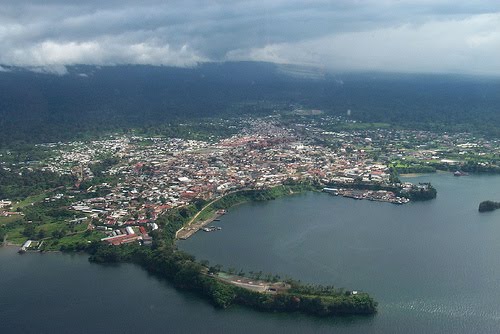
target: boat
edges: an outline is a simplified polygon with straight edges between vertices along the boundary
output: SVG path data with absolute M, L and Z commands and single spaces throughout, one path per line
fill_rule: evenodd
M 213 226 L 210 226 L 202 228 L 203 231 L 208 232 L 212 232 L 217 230 L 221 230 L 223 228 L 219 227 Z

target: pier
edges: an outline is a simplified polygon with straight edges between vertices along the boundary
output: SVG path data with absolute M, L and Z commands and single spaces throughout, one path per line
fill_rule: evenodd
M 218 221 L 219 217 L 225 213 L 225 211 L 218 211 L 215 213 L 209 218 L 205 220 L 194 223 L 192 223 L 182 228 L 178 231 L 177 230 L 176 237 L 177 239 L 186 240 L 200 230 L 201 230 L 207 225 L 215 221 Z

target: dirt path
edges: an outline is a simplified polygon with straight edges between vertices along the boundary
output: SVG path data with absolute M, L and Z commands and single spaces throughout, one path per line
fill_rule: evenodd
M 177 231 L 175 235 L 176 239 L 187 239 L 195 233 L 201 228 L 206 225 L 214 221 L 220 215 L 216 214 L 206 220 L 195 224 L 193 224 L 202 212 L 211 205 L 215 202 L 221 198 L 216 198 L 207 204 L 199 211 L 193 217 L 187 224 Z

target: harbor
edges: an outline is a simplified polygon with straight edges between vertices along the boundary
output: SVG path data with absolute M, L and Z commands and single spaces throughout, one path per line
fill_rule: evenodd
M 359 190 L 355 189 L 335 188 L 323 188 L 323 191 L 332 195 L 336 196 L 340 196 L 354 199 L 363 200 L 368 200 L 372 201 L 385 202 L 396 204 L 404 204 L 410 201 L 408 198 L 397 196 L 394 192 L 385 190 Z
M 222 229 L 220 227 L 210 226 L 206 226 L 215 221 L 220 221 L 220 217 L 226 213 L 226 210 L 219 210 L 213 214 L 210 218 L 189 224 L 179 230 L 176 234 L 176 238 L 182 240 L 186 240 L 197 232 L 201 230 L 207 232 L 211 232 L 216 231 Z

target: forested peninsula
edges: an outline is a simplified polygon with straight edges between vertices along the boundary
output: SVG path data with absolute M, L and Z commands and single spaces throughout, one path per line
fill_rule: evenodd
M 207 299 L 216 307 L 226 308 L 233 304 L 237 304 L 268 312 L 297 312 L 317 316 L 369 315 L 377 312 L 377 302 L 366 293 L 335 288 L 331 286 L 320 286 L 306 285 L 292 279 L 279 280 L 278 276 L 270 276 L 263 282 L 272 283 L 272 288 L 260 292 L 230 283 L 225 277 L 230 274 L 222 271 L 220 266 L 210 266 L 206 263 L 197 262 L 193 256 L 177 249 L 175 243 L 175 233 L 202 209 L 194 203 L 186 207 L 173 210 L 157 220 L 162 229 L 153 233 L 153 243 L 151 247 L 136 245 L 111 246 L 101 243 L 94 243 L 87 249 L 91 255 L 89 261 L 97 263 L 112 263 L 127 262 L 139 265 L 151 273 L 174 284 L 177 288 L 192 291 Z M 271 200 L 283 196 L 315 189 L 312 185 L 292 185 L 263 190 L 243 191 L 227 195 L 203 210 L 216 210 L 223 207 L 227 208 L 246 201 L 260 201 Z M 239 274 L 242 278 L 246 275 L 241 271 Z

